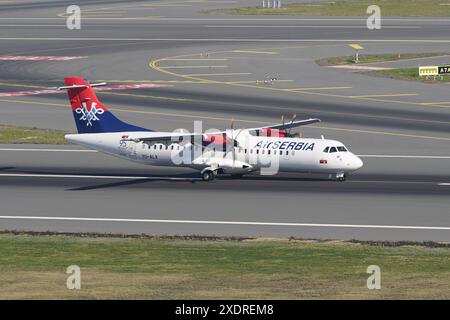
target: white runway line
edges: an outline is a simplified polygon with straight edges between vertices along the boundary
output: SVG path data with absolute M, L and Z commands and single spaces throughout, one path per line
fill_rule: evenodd
M 18 151 L 41 152 L 77 152 L 94 153 L 98 153 L 98 151 L 96 150 L 73 149 L 48 149 L 28 148 L 30 149 L 24 148 L 0 148 L 0 151 Z
M 128 180 L 132 179 L 147 180 L 167 180 L 182 181 L 186 181 L 203 180 L 200 178 L 179 178 L 173 177 L 151 176 L 116 176 L 94 175 L 82 175 L 60 174 L 32 174 L 10 173 L 0 173 L 0 177 L 26 177 L 49 178 L 69 178 L 88 179 L 92 178 L 99 179 L 124 179 Z
M 279 18 L 271 18 L 267 17 L 259 18 L 223 18 L 219 17 L 209 18 L 193 18 L 173 17 L 152 16 L 148 17 L 139 17 L 107 18 L 109 17 L 101 18 L 88 18 L 92 20 L 96 19 L 101 20 L 155 20 L 163 21 L 165 20 L 172 21 L 170 20 L 185 21 L 265 21 L 263 22 L 272 21 L 357 21 L 366 22 L 366 18 L 330 18 L 326 17 L 316 18 L 289 18 L 285 17 Z M 392 18 L 384 17 L 382 21 L 420 22 L 450 22 L 449 19 L 443 18 L 422 18 L 418 17 L 402 18 Z M 65 17 L 1 17 L 0 20 L 65 20 Z
M 357 155 L 358 157 L 367 158 L 403 158 L 422 159 L 450 159 L 450 156 L 441 156 L 423 155 Z
M 441 230 L 450 231 L 450 227 L 422 226 L 411 226 L 389 225 L 369 225 L 347 224 L 335 224 L 313 223 L 293 223 L 271 222 L 260 222 L 238 221 L 190 220 L 177 220 L 155 219 L 141 219 L 119 218 L 99 218 L 77 217 L 61 217 L 39 216 L 0 216 L 0 219 L 40 220 L 69 221 L 83 221 L 112 222 L 152 223 L 164 223 L 187 224 L 199 224 L 234 225 L 267 226 L 308 227 L 346 228 L 380 229 L 399 229 L 422 230 Z
M 442 186 L 450 186 L 450 183 L 440 183 L 437 185 Z
M 350 39 L 282 39 L 278 38 L 274 39 L 248 38 L 92 38 L 84 37 L 86 38 L 76 37 L 65 38 L 57 37 L 37 37 L 33 38 L 27 37 L 1 37 L 0 40 L 14 41 L 12 40 L 21 41 L 132 41 L 136 42 L 143 41 L 155 41 L 168 42 L 172 41 L 183 42 L 191 42 L 195 41 L 200 42 L 244 42 L 267 43 L 276 42 L 299 43 L 319 42 L 320 43 L 362 42 L 377 43 L 450 43 L 450 39 Z
M 66 28 L 66 25 L 62 24 L 47 25 L 37 24 L 33 25 L 27 24 L 0 24 L 0 27 L 36 27 L 62 27 Z
M 363 25 L 205 25 L 202 27 L 209 28 L 333 28 L 354 29 L 367 29 L 367 26 Z M 423 28 L 420 26 L 383 26 L 384 29 L 418 29 Z

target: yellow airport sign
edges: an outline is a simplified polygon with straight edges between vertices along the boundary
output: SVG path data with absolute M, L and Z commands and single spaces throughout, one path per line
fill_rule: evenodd
M 439 67 L 437 66 L 422 66 L 420 67 L 419 68 L 419 76 L 435 76 L 439 75 Z
M 364 49 L 364 47 L 358 44 L 349 44 L 350 47 L 356 50 L 360 50 Z

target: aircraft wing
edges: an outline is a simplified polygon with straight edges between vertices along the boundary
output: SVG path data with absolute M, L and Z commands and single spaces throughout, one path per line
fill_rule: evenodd
M 289 129 L 295 127 L 312 124 L 312 123 L 316 123 L 321 122 L 321 120 L 316 118 L 312 118 L 308 119 L 295 121 L 290 121 L 283 124 L 278 124 L 270 126 L 265 126 L 254 128 L 246 129 L 250 131 L 260 130 L 264 128 L 276 129 L 281 130 Z
M 185 133 L 174 133 L 172 134 L 146 137 L 126 138 L 123 140 L 128 140 L 136 142 L 174 142 L 189 141 L 187 140 L 194 141 L 195 137 L 199 138 L 203 138 L 204 136 L 203 134 L 197 133 L 199 134 Z
M 215 139 L 222 135 L 226 135 L 226 131 L 219 131 L 212 133 L 178 133 L 166 134 L 158 136 L 141 137 L 131 138 L 126 140 L 137 142 L 176 142 L 189 141 L 189 138 L 192 144 L 197 140 L 194 138 L 201 139 L 207 141 L 211 141 L 211 137 L 215 137 Z M 289 129 L 295 127 L 321 122 L 321 120 L 316 118 L 311 118 L 303 120 L 292 121 L 282 124 L 278 124 L 269 126 L 265 126 L 247 129 L 235 129 L 238 130 L 251 131 L 255 131 L 267 128 L 273 129 L 284 130 Z

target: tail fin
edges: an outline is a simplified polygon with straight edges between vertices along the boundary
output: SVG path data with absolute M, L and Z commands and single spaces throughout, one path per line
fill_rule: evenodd
M 151 131 L 151 130 L 128 124 L 118 119 L 98 100 L 90 83 L 81 77 L 64 77 L 65 87 L 60 87 L 60 89 L 67 89 L 69 98 L 77 128 L 78 133 L 95 133 L 118 132 L 143 131 Z

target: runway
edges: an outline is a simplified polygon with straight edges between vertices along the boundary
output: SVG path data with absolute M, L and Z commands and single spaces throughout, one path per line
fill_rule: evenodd
M 273 177 L 249 176 L 241 180 L 235 180 L 224 177 L 212 183 L 205 183 L 199 179 L 199 174 L 188 169 L 154 168 L 131 164 L 94 152 L 82 152 L 74 147 L 64 147 L 40 150 L 38 145 L 30 151 L 16 150 L 11 144 L 8 151 L 2 150 L 4 167 L 0 172 L 0 188 L 2 196 L 2 213 L 0 219 L 3 227 L 18 229 L 30 227 L 34 230 L 93 231 L 133 233 L 186 233 L 223 235 L 292 236 L 311 238 L 413 239 L 430 240 L 445 240 L 449 230 L 435 228 L 447 226 L 450 187 L 439 184 L 450 180 L 450 176 L 442 176 L 439 171 L 447 165 L 450 159 L 435 159 L 433 169 L 422 175 L 383 174 L 376 170 L 389 162 L 396 169 L 420 165 L 423 169 L 430 161 L 403 158 L 399 161 L 379 158 L 365 158 L 366 169 L 352 176 L 344 183 L 322 180 L 326 177 L 316 177 L 288 174 Z M 38 217 L 64 217 L 68 220 L 42 220 Z M 11 219 L 3 216 L 16 216 L 22 219 Z M 28 216 L 36 216 L 38 220 L 33 220 Z M 148 221 L 133 221 L 137 219 Z
M 301 129 L 303 136 L 332 138 L 342 141 L 354 152 L 362 156 L 364 167 L 342 184 L 315 176 L 283 174 L 273 177 L 251 175 L 239 181 L 224 177 L 212 183 L 201 182 L 193 170 L 147 167 L 114 159 L 99 153 L 82 151 L 76 146 L 0 145 L 0 229 L 133 233 L 241 235 L 340 239 L 415 240 L 450 241 L 450 186 L 450 100 L 447 84 L 426 84 L 373 77 L 315 65 L 314 60 L 325 57 L 354 54 L 347 44 L 361 41 L 367 52 L 443 52 L 442 56 L 429 59 L 422 63 L 446 63 L 450 45 L 447 18 L 387 18 L 380 33 L 366 30 L 364 18 L 324 17 L 243 17 L 200 13 L 204 9 L 237 6 L 243 3 L 179 1 L 168 7 L 159 2 L 98 1 L 80 2 L 86 11 L 82 30 L 68 31 L 61 15 L 68 3 L 55 1 L 0 4 L 0 56 L 16 56 L 18 61 L 0 61 L 0 94 L 43 89 L 59 84 L 66 75 L 81 75 L 94 81 L 106 81 L 112 85 L 156 83 L 165 87 L 129 89 L 98 93 L 100 99 L 121 119 L 156 130 L 193 129 L 193 121 L 201 119 L 203 128 L 228 128 L 232 117 L 241 127 L 277 123 L 283 113 L 288 118 L 295 112 L 299 118 L 318 117 L 323 123 Z M 0 123 L 75 131 L 65 95 L 42 94 L 0 97 Z M 50 56 L 85 57 L 66 61 L 20 61 L 21 56 Z M 269 78 L 277 78 L 274 83 L 266 83 Z

